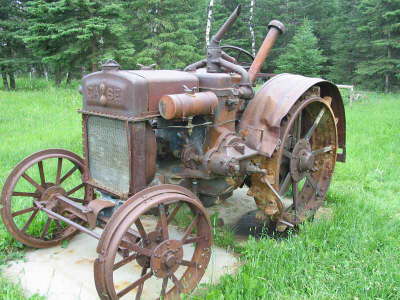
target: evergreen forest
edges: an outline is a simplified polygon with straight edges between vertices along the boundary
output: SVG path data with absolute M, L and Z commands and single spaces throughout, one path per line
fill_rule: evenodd
M 238 4 L 242 4 L 242 15 L 221 43 L 241 47 L 255 54 L 266 34 L 268 23 L 275 18 L 285 24 L 287 32 L 279 39 L 265 65 L 263 71 L 268 73 L 291 72 L 311 76 L 320 76 L 339 84 L 352 84 L 365 89 L 389 92 L 400 90 L 400 0 L 101 0 L 0 0 L 0 70 L 3 89 L 17 89 L 15 77 L 22 76 L 46 77 L 58 84 L 80 78 L 85 74 L 98 70 L 104 61 L 114 58 L 125 69 L 137 69 L 139 64 L 146 65 L 156 64 L 156 69 L 182 69 L 187 65 L 204 57 L 208 39 L 222 24 Z

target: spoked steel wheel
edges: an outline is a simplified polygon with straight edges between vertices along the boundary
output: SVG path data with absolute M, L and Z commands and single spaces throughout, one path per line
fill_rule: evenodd
M 98 247 L 99 258 L 95 261 L 95 280 L 97 289 L 101 299 L 119 299 L 123 297 L 127 299 L 157 298 L 164 299 L 177 299 L 181 293 L 189 293 L 195 288 L 205 272 L 211 256 L 211 226 L 206 212 L 198 199 L 189 191 L 181 187 L 173 185 L 160 185 L 160 186 L 148 188 L 136 194 L 120 207 L 106 226 Z M 157 210 L 156 218 L 149 214 Z M 133 270 L 138 270 L 136 276 Z
M 52 196 L 56 194 L 62 195 L 79 203 L 87 203 L 93 197 L 93 191 L 82 183 L 82 175 L 84 167 L 83 159 L 71 152 L 61 149 L 49 149 L 32 154 L 16 166 L 5 182 L 1 197 L 1 216 L 7 229 L 15 239 L 28 246 L 38 248 L 44 248 L 53 246 L 77 233 L 76 229 L 64 223 L 49 216 L 44 212 L 40 210 L 38 205 L 43 206 L 55 212 L 64 214 L 58 203 Z
M 337 142 L 337 132 L 335 118 L 330 107 L 329 99 L 323 99 L 319 97 L 311 97 L 300 101 L 291 109 L 284 122 L 281 137 L 281 146 L 275 157 L 279 178 L 279 194 L 284 201 L 283 206 L 287 219 L 293 224 L 297 224 L 309 217 L 322 205 L 331 180 L 336 160 Z

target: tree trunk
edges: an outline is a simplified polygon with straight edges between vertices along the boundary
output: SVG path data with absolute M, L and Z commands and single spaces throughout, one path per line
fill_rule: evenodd
M 252 46 L 252 53 L 254 57 L 256 54 L 255 43 L 256 43 L 255 39 L 254 24 L 254 14 L 255 0 L 251 0 L 250 3 L 250 13 L 249 24 L 249 28 L 251 36 Z
M 98 51 L 97 44 L 96 45 L 96 41 L 94 38 L 92 41 L 92 59 L 93 57 L 92 66 L 92 72 L 96 72 L 98 70 L 96 60 L 97 62 L 98 54 L 97 56 Z
M 390 89 L 390 74 L 388 70 L 385 75 L 385 93 L 389 93 Z M 388 35 L 388 37 L 387 37 L 389 44 L 388 42 L 387 51 L 387 57 L 390 62 L 391 56 L 391 50 L 390 43 L 391 35 L 389 30 Z
M 2 74 L 3 84 L 5 90 L 9 90 L 9 87 L 7 75 L 4 71 L 4 69 L 1 74 Z
M 58 88 L 60 86 L 62 79 L 62 73 L 60 69 L 59 71 L 58 67 L 55 71 L 55 84 Z
M 66 83 L 68 86 L 71 82 L 72 78 L 71 79 L 72 75 L 71 77 L 71 72 L 68 72 L 67 75 L 66 79 Z
M 16 88 L 16 83 L 15 79 L 14 74 L 13 72 L 9 73 L 8 73 L 10 85 L 10 89 L 13 90 L 17 89 Z
M 390 89 L 390 84 L 389 75 L 387 72 L 385 75 L 385 93 L 389 93 Z
M 213 12 L 214 0 L 210 0 L 208 9 L 208 13 L 206 29 L 206 38 L 205 36 L 206 41 L 206 45 L 208 46 L 210 41 L 210 36 L 211 28 L 212 18 Z

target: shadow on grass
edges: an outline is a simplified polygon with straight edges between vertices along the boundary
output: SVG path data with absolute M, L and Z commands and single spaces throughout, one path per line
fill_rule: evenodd
M 231 228 L 234 234 L 242 238 L 250 237 L 254 237 L 255 239 L 268 238 L 272 238 L 276 240 L 281 240 L 285 239 L 291 235 L 298 233 L 299 231 L 298 226 L 292 229 L 288 229 L 283 232 L 276 231 L 275 223 L 267 221 L 263 221 L 256 217 L 258 210 L 254 210 L 247 213 L 242 216 Z

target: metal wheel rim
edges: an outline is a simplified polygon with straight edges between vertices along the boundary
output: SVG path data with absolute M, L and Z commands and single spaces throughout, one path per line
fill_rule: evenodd
M 202 228 L 201 235 L 208 235 L 208 239 L 202 240 L 202 242 L 198 242 L 192 256 L 191 261 L 200 257 L 202 268 L 193 273 L 193 267 L 188 267 L 178 282 L 186 281 L 186 285 L 183 290 L 179 292 L 175 284 L 166 293 L 163 299 L 178 299 L 180 293 L 190 293 L 197 285 L 203 276 L 210 259 L 210 251 L 204 255 L 204 249 L 211 249 L 211 226 L 205 210 L 197 199 L 190 197 L 194 194 L 186 195 L 170 189 L 166 194 L 166 188 L 161 186 L 149 188 L 148 197 L 135 197 L 139 194 L 143 195 L 142 191 L 131 198 L 136 198 L 128 213 L 123 214 L 122 208 L 117 212 L 116 219 L 110 221 L 108 225 L 110 231 L 105 230 L 104 237 L 104 243 L 100 242 L 98 249 L 100 256 L 95 263 L 95 276 L 96 286 L 101 299 L 120 299 L 116 290 L 114 284 L 114 275 L 112 270 L 116 259 L 118 247 L 122 237 L 131 224 L 134 224 L 138 217 L 142 216 L 146 211 L 163 203 L 175 203 L 183 201 L 191 205 L 201 213 L 200 219 L 202 224 L 199 228 Z M 115 225 L 116 221 L 122 225 L 118 227 Z M 114 235 L 115 239 L 109 239 L 110 235 Z M 127 204 L 125 208 L 126 212 L 129 209 Z M 142 199 L 136 202 L 137 198 Z M 164 192 L 160 193 L 161 192 L 164 188 Z M 153 269 L 149 268 L 150 272 Z M 121 298 L 127 296 L 123 295 Z
M 79 231 L 71 226 L 66 227 L 61 231 L 61 235 L 54 239 L 49 240 L 39 239 L 21 231 L 15 223 L 11 211 L 12 199 L 15 187 L 25 172 L 39 163 L 49 159 L 61 158 L 70 161 L 82 175 L 84 168 L 84 162 L 79 156 L 69 151 L 62 149 L 48 149 L 33 154 L 27 157 L 15 167 L 7 179 L 3 188 L 1 199 L 2 206 L 1 211 L 1 215 L 4 223 L 7 229 L 15 239 L 28 246 L 36 248 L 45 248 L 54 246 L 58 244 L 62 241 L 71 237 Z M 85 185 L 85 196 L 89 193 Z
M 327 152 L 318 153 L 319 156 L 323 155 L 325 157 L 318 159 L 322 162 L 317 175 L 311 176 L 311 181 L 314 177 L 314 186 L 316 182 L 318 189 L 318 195 L 314 196 L 319 199 L 313 204 L 308 199 L 307 203 L 301 207 L 295 207 L 293 216 L 290 207 L 286 210 L 287 217 L 295 224 L 302 222 L 313 214 L 323 203 L 332 178 L 336 159 L 336 154 L 338 146 L 337 135 L 337 131 L 334 114 L 328 103 L 323 99 L 319 97 L 307 98 L 301 102 L 291 110 L 281 138 L 282 143 L 278 153 L 277 165 L 278 167 L 277 175 L 281 173 L 282 162 L 287 159 L 285 144 L 292 130 L 296 127 L 300 114 L 312 105 L 318 104 L 324 112 L 322 117 L 310 138 L 312 145 L 312 150 L 315 151 L 329 146 L 333 149 Z M 321 133 L 320 124 L 324 117 L 330 128 L 330 132 L 326 132 L 324 141 L 316 139 L 317 133 Z M 304 183 L 303 189 L 306 188 L 304 198 L 313 193 L 310 189 L 315 189 L 312 185 Z M 282 188 L 285 180 L 281 177 L 279 180 L 279 194 L 283 194 Z M 309 129 L 305 131 L 302 127 L 301 134 L 307 134 Z M 323 145 L 320 143 L 325 143 L 330 139 L 330 145 Z M 316 117 L 311 124 L 314 125 Z M 305 182 L 309 182 L 308 176 Z

